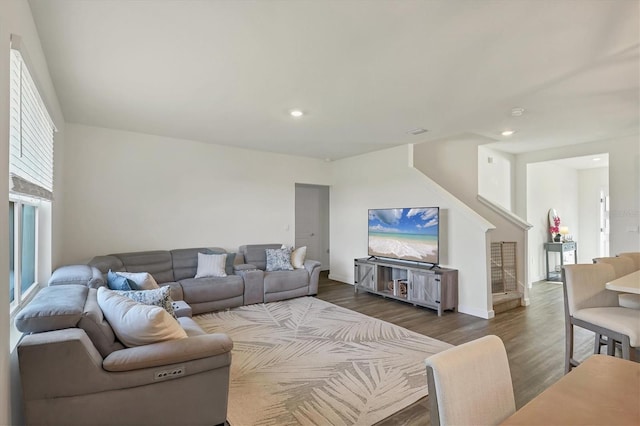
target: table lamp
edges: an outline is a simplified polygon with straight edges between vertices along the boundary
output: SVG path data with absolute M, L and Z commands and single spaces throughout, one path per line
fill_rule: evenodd
M 559 232 L 562 236 L 562 239 L 563 243 L 566 239 L 566 236 L 569 234 L 569 230 L 567 226 L 560 226 L 559 228 Z

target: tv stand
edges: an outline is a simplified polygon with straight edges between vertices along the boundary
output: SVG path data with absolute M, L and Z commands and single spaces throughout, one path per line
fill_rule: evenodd
M 435 264 L 414 264 L 372 257 L 354 259 L 354 291 L 362 290 L 385 297 L 410 303 L 416 306 L 421 306 L 437 310 L 440 317 L 444 310 L 456 311 L 458 302 L 458 271 L 454 269 L 442 268 Z

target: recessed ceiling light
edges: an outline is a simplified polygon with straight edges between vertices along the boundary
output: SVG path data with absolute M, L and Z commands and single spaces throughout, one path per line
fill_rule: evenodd
M 600 157 L 596 157 L 591 160 L 595 161 L 599 161 L 602 159 Z
M 512 108 L 511 113 L 511 114 L 513 117 L 517 117 L 522 116 L 525 110 L 525 109 L 520 107 L 519 107 Z
M 417 135 L 422 134 L 427 132 L 429 131 L 423 128 L 416 128 L 406 132 L 413 135 Z
M 501 132 L 501 135 L 504 136 L 510 136 L 514 134 L 516 132 L 513 130 L 505 130 Z
M 289 113 L 292 117 L 298 118 L 303 116 L 304 115 L 303 111 L 302 111 L 298 109 L 292 109 L 294 110 L 290 110 Z

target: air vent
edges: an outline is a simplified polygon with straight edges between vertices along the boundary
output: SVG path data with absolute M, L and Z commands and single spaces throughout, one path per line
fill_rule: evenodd
M 423 128 L 417 128 L 406 132 L 413 135 L 417 135 L 422 134 L 427 132 L 429 131 Z

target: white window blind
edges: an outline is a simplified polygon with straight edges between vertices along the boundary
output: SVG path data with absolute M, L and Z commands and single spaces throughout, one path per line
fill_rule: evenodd
M 53 137 L 55 128 L 42 99 L 31 76 L 20 51 L 11 48 L 10 79 L 10 192 L 17 193 L 48 200 L 53 199 Z

